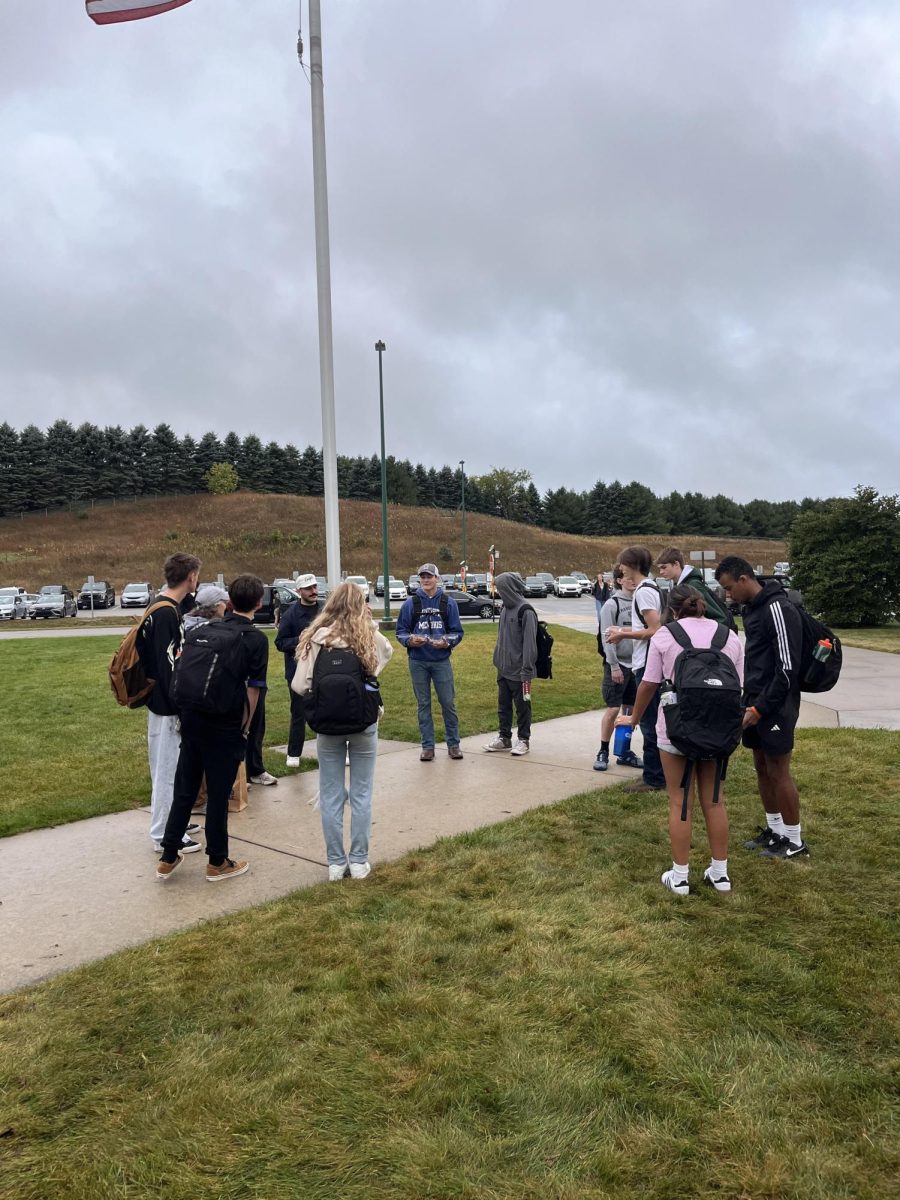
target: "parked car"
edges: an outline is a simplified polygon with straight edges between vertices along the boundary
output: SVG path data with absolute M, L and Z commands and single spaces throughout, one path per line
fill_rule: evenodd
M 155 598 L 156 592 L 149 582 L 129 583 L 122 590 L 120 598 L 121 608 L 134 607 L 146 608 Z
M 34 608 L 34 617 L 51 618 L 77 617 L 77 604 L 73 593 L 65 584 L 49 584 L 42 587 L 39 592 Z
M 529 597 L 546 597 L 547 593 L 547 585 L 544 580 L 536 576 L 528 576 L 525 580 L 525 595 Z
M 377 576 L 374 588 L 374 593 L 376 597 L 383 596 L 384 594 L 384 578 L 383 574 Z
M 413 574 L 408 577 L 407 586 L 407 592 L 410 596 L 415 594 L 419 586 L 419 578 L 417 574 Z
M 26 593 L 24 597 L 26 604 L 26 614 L 29 619 L 33 619 L 35 614 L 35 607 L 40 595 L 36 593 Z
M 461 617 L 465 616 L 478 617 L 482 619 L 489 619 L 495 614 L 499 615 L 502 608 L 502 601 L 497 598 L 484 597 L 462 592 L 455 589 L 446 590 L 446 595 L 455 600 Z
M 673 588 L 673 581 L 661 576 L 656 576 L 654 581 L 661 593 L 665 593 Z
M 791 565 L 788 561 L 777 561 L 774 565 L 773 572 L 774 576 L 784 576 L 789 577 L 791 573 Z
M 318 598 L 323 600 L 328 598 L 331 590 L 328 584 L 327 578 L 323 576 L 316 576 L 316 580 L 318 589 Z
M 23 619 L 28 618 L 28 611 L 25 591 L 18 587 L 0 588 L 0 619 L 6 620 Z
M 571 576 L 560 576 L 556 581 L 556 595 L 561 597 L 565 596 L 580 597 L 581 593 L 581 588 L 577 579 Z
M 297 602 L 298 598 L 292 587 L 286 587 L 282 585 L 264 585 L 262 604 L 254 615 L 254 624 L 277 624 L 282 610 L 292 603 Z
M 115 605 L 115 592 L 111 584 L 105 581 L 95 581 L 92 585 L 86 581 L 82 586 L 77 599 L 77 607 L 86 609 L 95 608 L 109 608 Z
M 452 589 L 455 587 L 455 576 L 452 574 L 442 574 L 440 577 L 441 582 L 440 586 L 445 590 Z
M 536 572 L 534 577 L 543 581 L 545 585 L 547 595 L 556 594 L 556 579 L 550 572 Z
M 578 571 L 571 571 L 571 577 L 577 579 L 582 594 L 590 592 L 592 584 L 590 579 L 585 573 Z
M 389 581 L 389 600 L 393 601 L 395 600 L 404 601 L 407 597 L 407 590 L 405 585 L 399 580 L 392 577 Z
M 347 575 L 343 581 L 353 583 L 361 589 L 368 603 L 371 597 L 370 584 L 365 576 L 357 575 Z

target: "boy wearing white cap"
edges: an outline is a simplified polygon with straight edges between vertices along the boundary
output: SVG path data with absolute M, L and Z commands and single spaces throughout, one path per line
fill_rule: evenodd
M 325 603 L 318 598 L 317 579 L 314 574 L 308 573 L 299 576 L 294 584 L 300 601 L 288 605 L 281 617 L 275 642 L 276 648 L 284 654 L 285 666 L 285 677 L 288 684 L 291 714 L 286 763 L 288 767 L 299 767 L 305 740 L 305 722 L 302 697 L 294 693 L 290 687 L 296 669 L 295 652 L 302 633 L 323 609 Z

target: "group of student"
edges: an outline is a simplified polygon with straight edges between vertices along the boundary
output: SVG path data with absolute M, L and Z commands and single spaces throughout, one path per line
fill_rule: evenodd
M 721 561 L 715 577 L 743 608 L 746 646 L 742 645 L 728 610 L 674 547 L 657 556 L 658 573 L 673 583 L 665 599 L 651 577 L 652 556 L 645 546 L 628 546 L 619 556 L 608 597 L 599 600 L 598 648 L 603 656 L 601 743 L 593 768 L 607 771 L 615 726 L 641 727 L 643 758 L 627 748 L 616 760 L 642 772 L 627 791 L 668 791 L 672 867 L 661 875 L 663 885 L 678 895 L 688 894 L 692 811 L 695 792 L 706 823 L 712 857 L 702 879 L 719 892 L 729 892 L 728 821 L 722 786 L 726 761 L 691 760 L 667 722 L 659 687 L 677 674 L 677 662 L 687 649 L 722 656 L 742 691 L 738 736 L 752 751 L 766 821 L 746 846 L 768 857 L 788 859 L 809 854 L 801 835 L 798 792 L 789 768 L 799 707 L 801 621 L 777 580 L 760 581 L 747 561 L 734 556 Z M 166 880 L 199 844 L 193 838 L 200 786 L 205 783 L 207 880 L 216 882 L 246 873 L 249 863 L 229 857 L 227 803 L 264 701 L 270 643 L 252 621 L 264 594 L 260 579 L 243 574 L 213 596 L 201 588 L 193 613 L 184 614 L 198 587 L 200 560 L 179 552 L 165 561 L 166 587 L 141 622 L 137 643 L 152 690 L 148 699 L 148 741 L 152 791 L 150 836 L 160 856 L 156 875 Z M 322 602 L 314 574 L 296 579 L 297 600 L 282 613 L 275 643 L 281 653 L 292 706 L 286 765 L 299 766 L 307 724 L 317 733 L 320 809 L 330 881 L 369 875 L 369 849 L 380 704 L 378 677 L 393 655 L 359 588 L 345 581 Z M 400 608 L 396 638 L 406 651 L 421 737 L 420 762 L 433 762 L 435 753 L 432 689 L 442 712 L 448 757 L 462 760 L 451 655 L 464 636 L 456 602 L 443 591 L 437 566 L 429 562 L 419 567 L 419 586 Z M 483 751 L 521 757 L 530 753 L 533 681 L 540 672 L 542 625 L 525 596 L 524 580 L 515 572 L 498 575 L 494 586 L 503 602 L 493 655 L 497 676 L 498 731 Z M 349 849 L 344 846 L 345 807 L 351 813 Z
M 777 579 L 759 580 L 749 562 L 734 555 L 721 560 L 715 576 L 734 602 L 742 606 L 746 644 L 742 645 L 728 607 L 709 590 L 700 571 L 687 565 L 679 549 L 665 549 L 657 558 L 657 573 L 673 584 L 665 597 L 651 577 L 653 558 L 645 546 L 625 547 L 614 569 L 612 593 L 599 606 L 598 648 L 605 658 L 602 689 L 607 707 L 601 719 L 601 744 L 593 766 L 598 772 L 609 769 L 611 739 L 616 726 L 640 726 L 643 739 L 643 759 L 628 751 L 617 763 L 641 769 L 641 778 L 625 786 L 631 792 L 667 791 L 672 865 L 660 878 L 663 885 L 681 896 L 689 893 L 689 857 L 693 800 L 696 793 L 705 820 L 711 856 L 703 881 L 722 893 L 732 891 L 728 867 L 728 821 L 722 786 L 727 757 L 689 760 L 686 750 L 672 743 L 671 724 L 660 701 L 661 686 L 668 682 L 664 700 L 678 701 L 671 685 L 684 649 L 714 652 L 704 662 L 715 664 L 717 654 L 730 660 L 740 696 L 727 686 L 729 670 L 720 678 L 712 668 L 712 705 L 738 704 L 736 737 L 751 750 L 766 821 L 744 847 L 769 858 L 792 859 L 810 854 L 802 837 L 798 791 L 790 768 L 800 701 L 802 628 L 800 614 Z

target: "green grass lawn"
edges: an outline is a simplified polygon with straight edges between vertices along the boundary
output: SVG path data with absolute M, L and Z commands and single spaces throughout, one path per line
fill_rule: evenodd
M 149 804 L 150 790 L 146 754 L 146 714 L 128 711 L 114 704 L 105 669 L 121 638 L 113 636 L 8 640 L 0 644 L 0 663 L 6 697 L 0 758 L 0 836 Z M 554 681 L 535 683 L 534 713 L 539 720 L 599 706 L 600 661 L 591 638 L 567 629 L 554 628 Z M 491 731 L 496 724 L 496 689 L 491 657 L 497 627 L 467 622 L 465 638 L 454 654 L 462 735 Z M 382 677 L 386 714 L 381 727 L 382 737 L 418 741 L 416 710 L 404 652 L 400 647 Z M 288 735 L 289 703 L 282 658 L 272 647 L 270 662 L 266 744 L 285 744 Z M 268 753 L 267 766 L 276 776 L 289 773 L 280 754 Z
M 834 632 L 840 637 L 843 645 L 884 652 L 896 654 L 900 654 L 900 623 L 885 626 L 869 628 L 835 628 Z
M 900 769 L 896 734 L 880 731 L 802 730 L 795 759 L 812 859 L 789 864 L 760 860 L 736 848 L 760 817 L 748 755 L 740 752 L 729 774 L 734 894 L 673 897 L 656 882 L 668 859 L 663 805 L 656 796 L 627 797 L 620 788 L 587 793 L 508 822 L 449 840 L 378 869 L 365 884 L 325 884 L 117 955 L 0 1001 L 0 1196 L 5 1200 L 334 1200 L 880 1200 L 897 1195 L 896 1087 L 897 1043 L 896 863 Z M 694 839 L 693 883 L 707 860 L 703 834 Z

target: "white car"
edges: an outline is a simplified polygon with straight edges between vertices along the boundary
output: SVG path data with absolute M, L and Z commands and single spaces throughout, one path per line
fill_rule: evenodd
M 578 597 L 582 594 L 580 585 L 578 579 L 571 576 L 560 576 L 556 582 L 556 595 L 561 597 L 566 596 Z
M 365 576 L 354 575 L 345 577 L 345 582 L 352 583 L 359 587 L 368 602 L 370 598 L 370 585 Z
M 407 589 L 405 584 L 391 576 L 389 583 L 389 599 L 392 601 L 397 600 L 404 601 L 407 596 Z
M 578 581 L 582 595 L 591 591 L 591 581 L 585 573 L 578 571 L 573 571 L 570 576 Z
M 155 591 L 148 582 L 133 582 L 127 584 L 120 594 L 120 608 L 133 607 L 146 608 L 155 597 Z
M 26 619 L 28 615 L 26 596 L 24 590 L 17 587 L 0 588 L 0 620 Z

